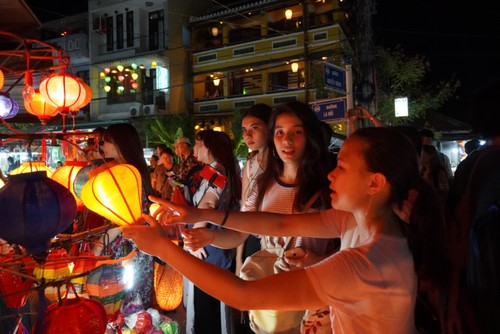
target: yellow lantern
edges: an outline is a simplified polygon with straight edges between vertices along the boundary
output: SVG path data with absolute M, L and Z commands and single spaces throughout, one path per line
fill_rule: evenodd
M 87 165 L 87 163 L 82 161 L 69 161 L 67 160 L 62 167 L 59 168 L 52 174 L 51 179 L 59 183 L 64 186 L 74 195 L 78 207 L 83 203 L 77 196 L 74 190 L 74 183 L 76 176 L 81 169 Z
M 45 171 L 47 174 L 47 178 L 51 178 L 53 171 L 49 168 L 46 165 L 44 161 L 31 161 L 29 162 L 23 162 L 21 165 L 10 172 L 9 175 L 16 175 L 26 173 L 36 172 L 41 171 Z
M 116 224 L 122 226 L 136 223 L 141 221 L 142 207 L 142 180 L 139 171 L 133 166 L 129 164 L 117 164 L 114 162 L 110 162 L 99 167 L 89 173 L 91 177 L 85 184 L 81 193 L 81 198 L 85 206 L 90 210 L 106 218 Z

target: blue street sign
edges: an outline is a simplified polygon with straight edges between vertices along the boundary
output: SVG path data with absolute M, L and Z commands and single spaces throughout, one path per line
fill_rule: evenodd
M 321 121 L 332 121 L 344 119 L 346 110 L 346 104 L 347 102 L 346 98 L 337 98 L 339 99 L 334 99 L 322 101 L 311 102 L 310 105 L 312 109 L 315 113 L 317 118 Z
M 326 88 L 342 93 L 346 93 L 346 79 L 345 70 L 340 67 L 334 65 L 329 63 L 324 63 L 324 84 Z

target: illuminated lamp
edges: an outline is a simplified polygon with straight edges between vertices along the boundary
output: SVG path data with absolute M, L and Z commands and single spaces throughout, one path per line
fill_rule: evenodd
M 137 89 L 139 85 L 138 84 L 137 82 L 133 82 L 135 83 L 131 83 L 133 84 L 131 85 L 133 89 Z
M 216 85 L 216 87 L 219 86 L 220 82 L 220 79 L 216 77 L 213 79 L 213 83 L 215 87 Z
M 167 264 L 161 264 L 154 261 L 154 293 L 157 304 L 163 310 L 168 311 L 172 311 L 178 308 L 182 301 L 183 293 L 183 276 L 173 268 Z
M 35 172 L 45 172 L 48 178 L 52 177 L 53 171 L 49 168 L 47 167 L 44 161 L 30 161 L 28 162 L 23 162 L 21 165 L 10 172 L 9 175 L 16 175 Z
M 78 207 L 82 206 L 82 201 L 77 197 L 74 191 L 74 182 L 79 171 L 84 167 L 88 165 L 86 162 L 80 161 L 70 161 L 66 160 L 63 166 L 59 168 L 52 174 L 51 179 L 59 183 L 67 188 L 75 197 L 76 202 Z
M 218 28 L 215 26 L 211 28 L 211 32 L 213 37 L 217 37 L 217 36 L 219 32 Z
M 1 178 L 0 180 L 0 188 L 2 188 L 5 184 L 5 183 Z
M 107 86 L 104 86 L 104 91 L 106 92 L 110 92 L 111 88 L 109 85 L 105 85 Z
M 0 93 L 0 118 L 7 119 L 14 117 L 18 113 L 19 107 L 17 103 L 14 99 L 10 98 L 9 94 L 5 93 Z
M 10 243 L 18 244 L 25 248 L 28 253 L 34 255 L 35 260 L 46 257 L 52 238 L 66 229 L 72 224 L 76 214 L 76 203 L 73 195 L 64 187 L 55 181 L 48 178 L 45 172 L 34 172 L 29 174 L 9 175 L 9 181 L 0 191 L 0 208 L 7 208 L 0 216 L 0 237 Z
M 104 70 L 105 75 L 106 74 L 109 74 L 111 71 L 112 70 L 108 67 L 107 66 Z
M 122 82 L 123 82 L 125 78 L 124 75 L 119 75 L 118 78 L 119 81 Z
M 125 68 L 121 65 L 118 65 L 117 67 L 118 71 L 122 72 L 124 69 Z
M 62 74 L 54 73 L 40 83 L 40 91 L 43 97 L 50 103 L 57 106 L 63 118 L 63 131 L 65 131 L 65 126 L 66 116 L 68 115 L 70 108 L 74 107 L 81 97 L 82 94 L 85 94 L 85 90 L 75 76 L 63 73 Z
M 72 113 L 73 115 L 73 112 L 78 111 L 85 106 L 91 101 L 92 97 L 92 91 L 89 85 L 85 83 L 83 79 L 79 78 L 77 78 L 78 81 L 84 91 L 84 94 L 81 94 L 79 99 L 77 101 L 74 106 L 70 107 L 70 109 L 69 109 Z
M 132 73 L 131 75 L 132 79 L 137 80 L 137 78 L 140 76 L 136 73 Z
M 44 126 L 48 120 L 52 117 L 56 116 L 59 112 L 57 107 L 47 102 L 40 92 L 40 91 L 35 89 L 32 95 L 27 93 L 25 98 L 24 105 L 26 109 L 29 113 L 34 115 L 38 117 L 38 118 Z M 27 96 L 31 95 L 31 99 Z
M 114 162 L 109 162 L 89 172 L 90 178 L 85 184 L 81 193 L 81 198 L 85 206 L 90 210 L 106 218 L 116 224 L 122 226 L 136 223 L 141 221 L 142 207 L 142 180 L 139 171 L 133 166 L 129 164 L 117 164 Z
M 291 64 L 291 68 L 293 73 L 297 73 L 299 68 L 299 64 L 296 62 L 292 62 Z
M 138 66 L 136 65 L 138 64 L 132 63 L 131 66 L 132 69 L 135 70 L 136 70 Z
M 3 88 L 4 84 L 4 82 L 5 78 L 2 70 L 0 68 L 0 91 Z
M 293 14 L 292 10 L 290 9 L 286 9 L 285 12 L 285 17 L 288 21 L 289 20 L 292 18 Z

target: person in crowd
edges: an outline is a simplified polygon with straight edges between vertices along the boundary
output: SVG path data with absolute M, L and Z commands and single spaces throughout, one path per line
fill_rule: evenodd
M 422 145 L 434 145 L 434 140 L 435 136 L 433 131 L 429 129 L 422 129 L 418 132 L 420 133 Z M 450 160 L 448 156 L 442 152 L 438 151 L 441 162 L 444 167 L 450 181 L 451 182 L 453 178 L 453 173 Z
M 155 184 L 156 180 L 154 176 L 154 172 L 159 163 L 159 156 L 156 154 L 152 154 L 149 160 L 149 170 L 152 184 L 152 188 L 155 189 Z
M 142 179 L 142 211 L 146 213 L 149 209 L 149 203 L 148 196 L 153 194 L 148 166 L 144 158 L 143 150 L 140 139 L 136 129 L 131 125 L 127 123 L 117 123 L 107 127 L 102 137 L 103 143 L 102 148 L 105 158 L 113 158 L 116 163 L 121 164 L 129 164 L 138 169 Z M 138 250 L 132 261 L 134 270 L 134 286 L 127 291 L 122 310 L 125 315 L 136 312 L 139 304 L 143 304 L 138 307 L 148 309 L 152 304 L 151 300 L 153 289 L 153 257 Z M 107 236 L 109 244 L 107 248 L 97 247 L 93 250 L 96 255 L 101 255 L 101 252 L 105 252 L 115 258 L 120 258 L 125 256 L 135 249 L 135 245 L 128 240 L 123 238 L 118 228 L 113 228 L 108 231 Z
M 165 144 L 161 143 L 157 145 L 156 144 L 156 148 L 155 146 L 157 156 L 159 157 L 161 156 L 161 152 L 162 152 L 168 148 L 169 147 Z
M 449 176 L 445 168 L 442 164 L 442 161 L 439 156 L 439 152 L 437 151 L 436 147 L 432 145 L 424 144 L 421 151 L 420 158 L 421 175 L 423 179 L 431 184 L 438 192 L 440 196 L 442 203 L 444 204 L 448 194 L 449 189 L 451 184 Z
M 481 143 L 479 139 L 471 139 L 464 144 L 465 153 L 468 155 L 473 151 L 481 147 Z
M 198 189 L 194 194 L 192 200 L 192 205 L 198 208 L 228 210 L 233 207 L 232 203 L 238 203 L 241 196 L 241 177 L 237 170 L 230 137 L 226 133 L 209 130 L 202 130 L 196 134 L 195 140 L 194 155 L 197 160 L 205 164 L 204 170 L 200 174 L 203 178 Z M 188 288 L 187 314 L 187 333 L 206 333 L 223 334 L 232 332 L 232 313 L 230 309 L 211 296 L 189 283 Z M 235 249 L 223 249 L 209 245 L 195 249 L 195 248 L 186 247 L 189 253 L 206 262 L 214 264 L 224 270 L 234 270 L 234 263 Z M 220 228 L 207 222 L 196 222 L 191 228 L 198 228 L 205 227 L 216 230 L 221 230 Z
M 201 180 L 199 173 L 203 167 L 203 163 L 199 162 L 194 155 L 193 152 L 190 139 L 186 137 L 179 137 L 174 144 L 175 153 L 179 159 L 179 170 L 175 179 L 180 182 L 184 187 L 183 192 L 186 199 L 191 202 L 192 197 L 199 187 Z
M 448 322 L 448 333 L 496 333 L 500 327 L 500 250 L 498 243 L 500 232 L 500 126 L 500 117 L 496 95 L 500 87 L 500 79 L 495 79 L 479 87 L 473 96 L 468 111 L 473 130 L 486 142 L 481 148 L 473 150 L 457 167 L 446 205 L 449 230 L 450 259 L 453 269 L 451 283 Z
M 177 175 L 179 168 L 178 164 L 175 161 L 175 155 L 173 151 L 169 148 L 162 151 L 160 158 L 161 163 L 157 167 L 154 173 L 155 185 L 155 191 L 158 196 L 165 199 L 170 199 L 173 191 L 174 186 L 172 182 L 173 178 Z
M 371 127 L 358 130 L 347 138 L 340 150 L 337 167 L 329 174 L 332 209 L 311 213 L 285 215 L 265 212 L 224 212 L 216 210 L 203 210 L 182 206 L 152 198 L 162 205 L 154 217 L 144 216 L 151 226 L 122 226 L 124 236 L 134 241 L 139 248 L 164 260 L 209 294 L 239 309 L 312 309 L 326 304 L 330 306 L 333 333 L 415 333 L 414 311 L 418 281 L 441 286 L 446 279 L 445 266 L 445 234 L 442 210 L 436 190 L 420 178 L 417 153 L 408 139 L 397 131 L 383 127 Z M 257 234 L 317 237 L 341 237 L 341 250 L 318 263 L 253 281 L 244 281 L 228 272 L 185 254 L 169 241 L 163 231 L 162 224 L 207 221 L 233 229 Z M 301 263 L 308 258 L 291 259 L 285 253 L 285 260 L 293 264 Z
M 10 174 L 11 171 L 18 167 L 19 167 L 19 162 L 14 159 L 14 157 L 10 156 L 6 158 L 8 159 L 7 160 L 8 164 L 7 174 Z

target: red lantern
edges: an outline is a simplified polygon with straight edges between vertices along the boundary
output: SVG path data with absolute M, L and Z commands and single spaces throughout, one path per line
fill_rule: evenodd
M 87 165 L 87 163 L 82 161 L 70 161 L 66 160 L 63 166 L 59 168 L 52 174 L 51 179 L 59 183 L 64 186 L 74 195 L 78 207 L 82 204 L 81 200 L 77 197 L 74 191 L 74 182 L 78 173 L 81 169 Z
M 50 239 L 63 231 L 71 225 L 76 215 L 76 203 L 73 195 L 63 186 L 47 177 L 45 172 L 34 172 L 29 174 L 9 175 L 9 181 L 0 191 L 0 207 L 5 208 L 0 216 L 0 237 L 10 243 L 21 245 L 31 254 L 38 254 L 46 252 L 50 247 Z
M 20 308 L 25 305 L 29 294 L 29 289 L 34 286 L 34 282 L 19 275 L 0 270 L 0 292 L 4 297 L 5 304 L 9 308 Z M 21 263 L 17 264 L 14 266 L 9 266 L 9 269 L 27 275 L 32 275 L 33 267 L 29 265 L 30 258 L 26 256 L 21 259 Z M 0 265 L 15 261 L 14 255 L 0 256 Z
M 107 314 L 111 316 L 120 310 L 125 298 L 124 268 L 120 265 L 103 265 L 90 273 L 86 280 L 85 287 L 88 296 L 99 301 L 103 304 Z
M 43 334 L 65 334 L 69 333 L 82 334 L 105 334 L 107 323 L 107 318 L 105 310 L 102 304 L 98 301 L 78 296 L 73 286 L 70 282 L 67 287 L 67 291 L 73 290 L 76 298 L 68 298 L 67 294 L 59 303 L 54 303 L 48 306 L 45 317 L 41 326 L 42 328 L 33 332 Z

